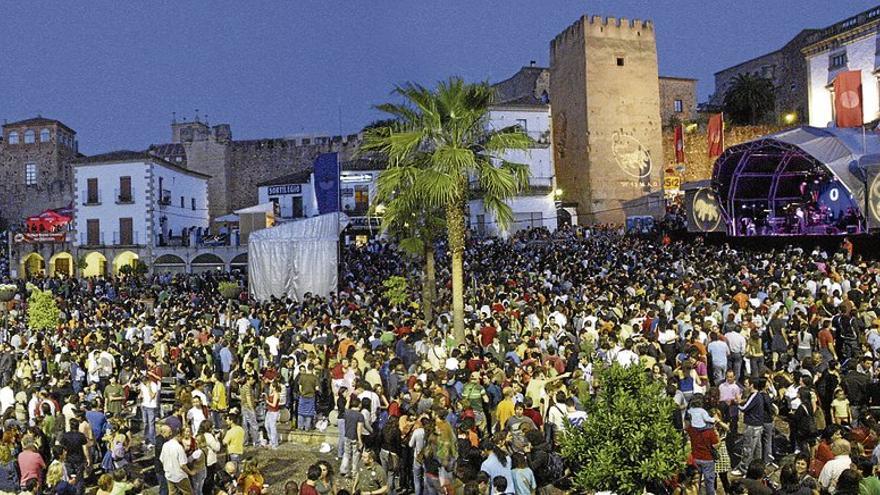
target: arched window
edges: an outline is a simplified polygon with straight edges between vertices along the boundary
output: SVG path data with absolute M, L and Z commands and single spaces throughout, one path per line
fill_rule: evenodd
M 35 141 L 35 132 L 32 130 L 26 130 L 24 134 L 24 140 L 25 144 L 33 144 Z
M 19 142 L 19 136 L 18 132 L 14 131 L 11 131 L 8 136 L 8 140 L 9 144 L 18 144 Z
M 42 129 L 40 133 L 40 141 L 44 143 L 49 142 L 50 140 L 50 133 L 49 129 Z

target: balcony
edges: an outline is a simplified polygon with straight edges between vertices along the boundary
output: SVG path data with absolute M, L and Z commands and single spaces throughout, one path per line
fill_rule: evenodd
M 113 232 L 113 239 L 112 246 L 137 246 L 141 245 L 140 240 L 140 234 L 137 230 L 132 232 Z
M 535 148 L 546 148 L 550 146 L 551 142 L 551 134 L 549 130 L 544 131 L 540 132 L 531 131 L 526 133 L 532 142 L 530 147 Z
M 80 233 L 80 245 L 84 247 L 99 247 L 105 245 L 103 232 L 99 232 L 96 236 L 90 236 L 86 233 Z
M 82 204 L 85 206 L 93 206 L 101 204 L 101 190 L 95 191 L 90 191 L 84 199 Z
M 538 176 L 531 176 L 528 178 L 529 186 L 526 190 L 522 191 L 519 195 L 537 195 L 548 194 L 553 191 L 554 183 L 554 177 Z M 469 183 L 472 197 L 482 197 L 483 193 L 484 192 L 477 179 L 472 178 Z
M 114 192 L 114 196 L 116 199 L 115 203 L 121 205 L 130 204 L 134 204 L 134 196 L 132 188 L 130 190 L 121 192 L 118 188 Z

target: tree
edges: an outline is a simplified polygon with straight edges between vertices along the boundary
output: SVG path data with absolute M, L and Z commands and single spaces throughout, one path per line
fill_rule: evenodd
M 404 306 L 409 299 L 409 295 L 408 286 L 406 278 L 399 276 L 392 276 L 385 280 L 384 280 L 382 284 L 385 289 L 383 294 L 390 303 L 396 306 Z
M 60 314 L 53 293 L 49 290 L 44 291 L 34 287 L 31 291 L 28 302 L 28 325 L 31 329 L 38 330 L 48 330 L 53 329 L 57 326 Z
M 769 79 L 749 74 L 739 74 L 732 80 L 732 84 L 724 96 L 724 111 L 731 119 L 735 123 L 739 125 L 755 125 L 763 121 L 768 114 L 774 110 L 775 98 L 773 82 Z
M 592 491 L 608 490 L 623 495 L 640 495 L 649 484 L 666 480 L 680 472 L 685 467 L 686 451 L 684 438 L 670 420 L 678 410 L 672 399 L 665 394 L 664 384 L 650 377 L 640 366 L 622 367 L 616 363 L 612 367 L 598 369 L 595 375 L 600 383 L 596 399 L 586 404 L 587 417 L 580 428 L 568 428 L 561 437 L 562 455 L 572 469 L 574 486 L 580 491 Z
M 435 242 L 445 229 L 445 223 L 442 208 L 426 208 L 419 199 L 418 192 L 415 188 L 415 178 L 410 174 L 404 174 L 393 172 L 381 173 L 377 181 L 376 204 L 381 206 L 382 229 L 396 238 L 402 251 L 414 257 L 421 257 L 424 264 L 422 283 L 422 308 L 425 322 L 433 321 L 433 310 L 436 291 Z M 395 121 L 388 120 L 387 126 L 397 125 Z
M 493 99 L 494 91 L 488 83 L 465 83 L 460 77 L 439 83 L 434 90 L 412 83 L 397 87 L 395 93 L 404 99 L 403 103 L 386 103 L 376 107 L 395 119 L 395 124 L 367 129 L 361 149 L 368 152 L 377 152 L 387 157 L 389 165 L 382 174 L 402 176 L 412 184 L 413 195 L 425 209 L 441 208 L 445 216 L 452 271 L 452 301 L 454 337 L 459 343 L 464 341 L 464 280 L 463 265 L 466 240 L 466 210 L 470 189 L 469 178 L 482 192 L 484 205 L 493 212 L 502 228 L 509 225 L 513 217 L 511 209 L 504 201 L 528 186 L 528 166 L 507 161 L 501 156 L 505 150 L 529 148 L 530 140 L 518 127 L 489 131 L 486 126 L 489 107 Z

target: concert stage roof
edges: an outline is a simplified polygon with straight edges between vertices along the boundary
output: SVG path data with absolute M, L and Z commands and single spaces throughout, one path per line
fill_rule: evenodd
M 711 226 L 723 227 L 714 222 L 713 201 L 729 235 L 738 236 L 817 235 L 837 235 L 865 233 L 880 226 L 880 135 L 858 129 L 818 128 L 803 126 L 730 147 L 717 160 L 714 167 L 711 187 L 692 194 L 690 203 L 692 230 L 712 231 Z

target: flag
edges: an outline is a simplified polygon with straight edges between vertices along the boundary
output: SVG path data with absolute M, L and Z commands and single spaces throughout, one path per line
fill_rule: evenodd
M 839 127 L 860 127 L 863 123 L 861 70 L 840 72 L 836 77 L 833 84 L 834 92 L 835 126 Z
M 680 164 L 685 162 L 684 147 L 684 140 L 683 136 L 684 132 L 683 126 L 684 125 L 680 124 L 674 128 L 674 141 L 675 159 L 675 163 Z
M 340 211 L 340 166 L 338 158 L 338 153 L 321 153 L 314 162 L 314 190 L 319 213 L 324 214 Z
M 721 155 L 724 148 L 724 143 L 723 130 L 724 126 L 723 121 L 723 113 L 711 114 L 709 118 L 708 125 L 707 140 L 708 138 L 708 155 L 710 159 Z

